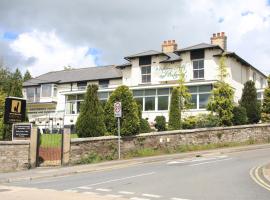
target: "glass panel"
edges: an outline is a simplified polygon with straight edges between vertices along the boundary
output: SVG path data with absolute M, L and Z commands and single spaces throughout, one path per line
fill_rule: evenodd
M 151 75 L 147 75 L 147 81 L 148 83 L 151 82 Z
M 57 95 L 57 85 L 54 85 L 54 87 L 53 96 L 56 97 Z
M 133 96 L 144 96 L 144 90 L 133 90 Z
M 40 87 L 38 87 L 36 88 L 35 101 L 38 102 L 40 101 Z
M 67 101 L 77 100 L 76 99 L 76 95 L 68 95 L 67 97 Z
M 108 92 L 99 92 L 98 95 L 99 99 L 107 99 L 108 97 Z
M 145 96 L 151 96 L 156 95 L 156 89 L 147 89 L 149 90 L 145 90 Z
M 67 102 L 66 105 L 66 113 L 69 114 L 76 114 L 76 102 Z
M 142 75 L 142 83 L 147 83 L 148 82 L 147 79 L 147 75 Z
M 168 95 L 169 93 L 169 88 L 160 88 L 162 89 L 158 89 L 158 95 Z
M 204 70 L 199 70 L 198 73 L 199 73 L 199 77 L 197 78 L 204 78 Z
M 198 69 L 198 61 L 196 60 L 197 61 L 193 61 L 193 69 Z
M 145 111 L 148 111 L 155 110 L 155 97 L 145 97 Z
M 26 92 L 27 100 L 30 101 L 34 101 L 35 93 L 35 88 L 33 87 L 28 87 L 30 88 L 26 88 Z
M 199 92 L 211 92 L 212 88 L 212 86 L 210 85 L 202 85 L 200 86 L 199 87 Z
M 147 66 L 149 67 L 146 67 L 146 73 L 149 74 L 151 73 L 151 66 Z
M 141 69 L 141 73 L 144 74 L 148 73 L 147 72 L 147 67 L 142 67 Z
M 199 70 L 194 70 L 193 73 L 193 78 L 195 79 L 199 78 L 198 71 Z
M 78 101 L 77 104 L 77 113 L 80 113 L 80 110 L 83 103 L 83 101 Z
M 158 99 L 158 110 L 168 110 L 168 101 L 169 97 L 167 96 L 159 96 Z
M 191 109 L 197 109 L 197 94 L 193 94 L 192 96 L 191 94 L 191 100 L 192 106 L 191 104 Z
M 42 97 L 51 97 L 52 93 L 52 85 L 50 84 L 44 84 L 40 87 L 42 87 Z
M 198 68 L 200 69 L 204 68 L 204 60 L 199 60 L 198 63 Z
M 188 88 L 190 93 L 197 93 L 197 86 L 189 86 Z
M 199 108 L 201 109 L 202 108 L 206 108 L 207 106 L 210 95 L 211 94 L 199 94 Z
M 77 96 L 77 100 L 84 100 L 84 94 L 78 94 Z

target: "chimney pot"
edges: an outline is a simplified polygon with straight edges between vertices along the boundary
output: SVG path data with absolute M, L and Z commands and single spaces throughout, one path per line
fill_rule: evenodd
M 221 36 L 225 36 L 225 32 L 221 32 Z
M 220 37 L 220 33 L 217 33 L 217 37 Z
M 216 33 L 213 33 L 213 37 L 215 38 L 216 37 Z
M 175 40 L 172 40 L 173 43 L 175 43 Z
M 168 40 L 168 44 L 171 44 L 171 40 Z
M 166 53 L 173 52 L 177 50 L 177 44 L 175 40 L 167 40 L 163 42 L 162 47 L 162 52 Z
M 167 41 L 164 41 L 164 44 L 167 44 Z
M 225 36 L 225 32 L 217 32 L 219 33 L 215 33 L 214 32 L 213 37 L 209 38 L 211 39 L 211 44 L 215 45 L 219 45 L 220 47 L 226 51 L 227 49 L 227 37 Z

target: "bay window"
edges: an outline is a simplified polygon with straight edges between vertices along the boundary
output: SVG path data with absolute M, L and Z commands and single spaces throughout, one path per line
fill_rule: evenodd
M 27 101 L 32 102 L 39 102 L 40 100 L 40 87 L 30 87 L 26 88 L 26 95 Z
M 52 84 L 42 84 L 41 87 L 41 96 L 44 97 L 51 97 L 52 95 Z

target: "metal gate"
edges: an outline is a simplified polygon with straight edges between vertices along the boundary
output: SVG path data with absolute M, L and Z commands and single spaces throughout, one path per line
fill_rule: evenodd
M 63 134 L 61 133 L 57 133 L 41 134 L 39 130 L 38 132 L 37 143 L 37 166 L 57 166 L 61 165 L 62 161 L 63 141 Z

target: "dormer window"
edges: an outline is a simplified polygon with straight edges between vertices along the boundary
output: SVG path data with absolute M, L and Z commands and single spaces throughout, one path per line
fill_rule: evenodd
M 87 82 L 85 81 L 80 81 L 82 82 L 77 82 L 77 86 L 78 90 L 85 90 L 87 86 Z

